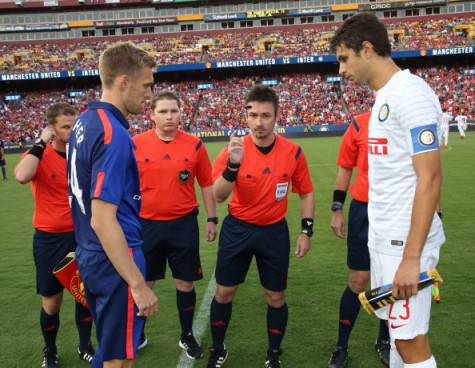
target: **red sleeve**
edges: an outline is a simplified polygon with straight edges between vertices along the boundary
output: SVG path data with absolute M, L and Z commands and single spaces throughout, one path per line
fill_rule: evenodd
M 208 187 L 213 184 L 213 180 L 211 174 L 212 169 L 210 161 L 205 147 L 202 143 L 197 154 L 197 172 L 196 176 L 200 187 Z
M 213 182 L 215 182 L 222 174 L 226 166 L 227 160 L 228 159 L 227 146 L 221 150 L 221 151 L 215 160 L 213 164 L 212 177 Z
M 353 168 L 357 165 L 358 151 L 358 147 L 355 140 L 354 128 L 352 124 L 350 125 L 345 133 L 341 142 L 337 160 L 337 165 L 342 167 L 349 168 Z
M 303 152 L 299 146 L 300 154 L 298 155 L 296 168 L 292 176 L 292 192 L 300 194 L 307 194 L 313 192 L 313 187 L 309 170 L 306 158 Z

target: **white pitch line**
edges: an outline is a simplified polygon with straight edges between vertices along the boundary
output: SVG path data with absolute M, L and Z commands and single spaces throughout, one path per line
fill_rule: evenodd
M 209 320 L 209 316 L 211 301 L 214 296 L 216 287 L 216 282 L 214 273 L 213 273 L 201 302 L 199 310 L 197 315 L 194 319 L 193 328 L 194 336 L 199 344 L 206 329 Z M 194 366 L 195 360 L 189 359 L 183 351 L 178 360 L 176 368 L 191 368 Z

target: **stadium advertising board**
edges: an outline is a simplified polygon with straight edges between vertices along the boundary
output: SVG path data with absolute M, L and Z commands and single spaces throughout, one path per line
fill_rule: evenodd
M 240 20 L 248 18 L 246 13 L 222 13 L 224 14 L 219 14 L 205 15 L 203 19 L 204 19 L 204 21 L 217 21 L 236 20 Z
M 336 55 L 310 55 L 308 56 L 255 59 L 248 59 L 225 61 L 202 63 L 178 64 L 159 65 L 156 70 L 157 73 L 182 71 L 189 71 L 211 69 L 238 68 L 245 67 L 260 67 L 277 65 L 310 64 L 336 62 Z M 87 70 L 59 71 L 45 72 L 35 72 L 4 74 L 0 74 L 0 81 L 14 81 L 44 79 L 84 77 L 99 76 L 98 69 L 89 69 Z M 393 59 L 404 58 L 409 58 L 433 56 L 462 55 L 474 54 L 474 46 L 451 48 L 410 50 L 396 51 L 392 52 Z
M 40 31 L 58 31 L 69 30 L 70 28 L 67 23 L 62 23 L 50 24 L 46 23 L 44 24 L 34 24 L 26 25 L 4 26 L 0 26 L 0 32 L 3 33 L 31 32 Z
M 331 8 L 327 7 L 325 8 L 314 8 L 294 9 L 289 9 L 287 13 L 287 15 L 292 16 L 313 15 L 325 14 L 329 14 L 332 12 Z
M 113 21 L 94 21 L 94 27 L 97 28 L 121 27 L 128 26 L 132 26 L 155 25 L 174 24 L 178 23 L 177 17 L 165 17 L 163 18 L 152 18 L 136 19 L 132 19 Z
M 401 9 L 404 9 L 418 7 L 424 7 L 438 5 L 446 5 L 448 0 L 412 0 L 414 1 L 390 2 L 379 3 L 367 4 L 359 4 L 358 10 L 362 11 L 373 10 Z
M 316 133 L 339 133 L 344 132 L 347 128 L 349 124 L 322 124 L 318 125 L 294 126 L 276 126 L 275 131 L 279 134 L 285 135 L 288 134 Z M 210 131 L 191 131 L 190 133 L 201 138 L 206 138 L 229 137 L 234 131 L 240 136 L 246 135 L 249 131 L 249 128 L 234 129 L 224 128 Z
M 287 9 L 275 9 L 271 10 L 261 10 L 249 11 L 245 14 L 247 14 L 247 18 L 251 19 L 258 18 L 274 17 L 283 16 L 287 15 Z

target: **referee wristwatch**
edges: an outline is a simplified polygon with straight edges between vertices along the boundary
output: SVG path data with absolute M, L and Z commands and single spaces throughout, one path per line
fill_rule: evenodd
M 313 236 L 313 229 L 307 228 L 305 228 L 301 230 L 301 233 L 304 234 L 310 238 Z
M 38 140 L 35 140 L 34 144 L 39 146 L 43 148 L 44 149 L 45 149 L 47 144 L 40 138 L 36 139 Z
M 208 217 L 207 220 L 207 222 L 211 222 L 217 225 L 218 223 L 218 217 Z
M 335 203 L 332 203 L 331 208 L 330 208 L 332 212 L 334 212 L 338 210 L 342 210 L 343 208 L 343 204 L 337 202 L 333 202 Z

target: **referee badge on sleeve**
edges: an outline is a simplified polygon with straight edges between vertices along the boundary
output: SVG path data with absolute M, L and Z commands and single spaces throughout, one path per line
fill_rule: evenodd
M 289 183 L 285 182 L 287 183 L 277 183 L 276 188 L 275 196 L 277 201 L 280 201 L 285 198 L 285 197 L 287 193 Z

